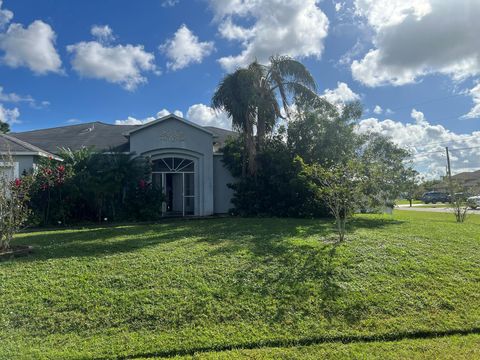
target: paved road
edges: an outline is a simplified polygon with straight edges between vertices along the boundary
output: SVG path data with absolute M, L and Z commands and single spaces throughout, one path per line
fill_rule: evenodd
M 408 206 L 410 205 L 399 205 L 395 207 L 396 210 L 411 211 L 432 212 L 437 212 L 450 213 L 452 212 L 452 208 L 446 207 L 423 207 L 420 206 L 426 206 L 422 204 L 415 204 L 411 207 Z M 480 214 L 480 209 L 475 210 L 471 209 L 469 209 L 468 213 L 475 214 Z

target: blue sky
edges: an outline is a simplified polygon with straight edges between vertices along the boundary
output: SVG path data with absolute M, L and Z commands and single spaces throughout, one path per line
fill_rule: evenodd
M 480 3 L 475 0 L 355 0 L 348 1 L 316 0 L 104 0 L 100 1 L 22 0 L 0 0 L 0 120 L 9 121 L 14 131 L 20 131 L 92 121 L 112 123 L 137 123 L 150 120 L 169 111 L 179 111 L 186 117 L 198 123 L 228 127 L 226 115 L 213 113 L 208 106 L 215 87 L 225 73 L 256 58 L 263 62 L 275 53 L 292 55 L 305 63 L 316 79 L 320 93 L 337 103 L 359 99 L 366 109 L 358 131 L 378 131 L 390 136 L 399 144 L 413 150 L 419 167 L 432 174 L 441 174 L 444 170 L 442 148 L 447 145 L 459 148 L 480 146 L 479 120 L 480 116 L 480 48 L 476 34 L 480 33 Z M 480 163 L 476 149 L 452 155 L 457 169 L 478 168 Z M 421 155 L 432 151 L 438 152 L 433 162 Z

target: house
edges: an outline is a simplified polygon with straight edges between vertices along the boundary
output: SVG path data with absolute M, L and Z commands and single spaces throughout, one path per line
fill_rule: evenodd
M 17 177 L 23 172 L 34 168 L 40 157 L 50 156 L 59 159 L 59 151 L 63 148 L 74 150 L 88 147 L 98 151 L 116 152 L 129 154 L 133 157 L 149 157 L 153 164 L 151 178 L 153 183 L 163 189 L 166 199 L 160 211 L 165 214 L 205 216 L 227 212 L 231 207 L 232 190 L 226 185 L 235 181 L 229 171 L 223 166 L 221 149 L 229 136 L 236 136 L 235 132 L 208 126 L 203 127 L 172 114 L 143 125 L 114 125 L 97 122 L 8 134 L 0 136 L 0 154 L 9 151 L 13 158 L 13 164 L 0 164 L 4 173 L 9 172 L 10 176 Z
M 476 170 L 478 171 L 468 172 L 463 172 L 452 176 L 452 181 L 453 181 L 461 186 L 466 189 L 478 190 L 480 186 L 480 170 Z

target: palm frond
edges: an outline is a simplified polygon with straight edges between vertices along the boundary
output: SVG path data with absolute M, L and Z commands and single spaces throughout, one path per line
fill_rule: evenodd
M 314 78 L 305 66 L 301 62 L 297 61 L 292 58 L 288 56 L 272 56 L 270 59 L 272 71 L 270 72 L 273 74 L 277 73 L 280 76 L 276 76 L 286 81 L 290 81 L 298 83 L 303 85 L 307 88 L 314 92 L 316 91 L 316 84 Z M 272 79 L 277 83 L 276 79 Z

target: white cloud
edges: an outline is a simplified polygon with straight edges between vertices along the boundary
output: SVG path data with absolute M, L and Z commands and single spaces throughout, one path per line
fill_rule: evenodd
M 204 126 L 212 126 L 227 129 L 231 129 L 231 119 L 225 112 L 221 111 L 216 111 L 210 107 L 206 105 L 202 104 L 194 104 L 188 109 L 187 114 L 187 119 L 199 125 Z
M 335 2 L 335 11 L 337 12 L 341 11 L 344 5 L 344 3 L 337 2 L 336 4 Z
M 414 19 L 419 20 L 424 16 L 433 11 L 429 0 L 355 0 L 354 2 L 356 15 L 361 16 L 366 18 L 368 22 L 373 28 L 378 29 L 385 27 L 398 25 L 404 21 L 407 17 L 412 16 Z
M 381 114 L 383 111 L 384 110 L 380 107 L 382 106 L 376 105 L 373 111 L 376 114 Z
M 7 24 L 10 22 L 13 17 L 13 12 L 7 9 L 2 9 L 3 2 L 4 1 L 0 0 L 0 30 Z
M 32 96 L 28 95 L 23 96 L 15 93 L 10 93 L 4 92 L 4 88 L 0 85 L 0 102 L 19 103 L 23 102 L 29 104 L 31 107 L 36 108 L 42 108 L 50 105 L 50 102 L 46 101 L 37 102 Z
M 415 109 L 412 109 L 411 113 L 411 117 L 416 121 L 416 124 L 421 125 L 427 125 L 428 123 L 425 118 L 424 113 Z
M 480 118 L 480 81 L 476 86 L 468 91 L 468 94 L 471 95 L 474 105 L 472 109 L 466 114 L 461 117 L 467 119 L 476 118 Z
M 469 134 L 459 134 L 451 131 L 440 125 L 434 125 L 429 123 L 422 112 L 412 109 L 412 117 L 416 123 L 404 123 L 390 119 L 381 121 L 376 118 L 369 118 L 360 121 L 357 127 L 357 132 L 365 134 L 376 132 L 391 137 L 394 142 L 400 146 L 411 151 L 413 155 L 412 159 L 416 168 L 428 178 L 438 178 L 445 175 L 446 158 L 445 155 L 445 146 L 449 146 L 451 153 L 452 172 L 456 173 L 464 171 L 468 171 L 477 170 L 479 165 L 480 151 L 480 142 L 480 131 L 476 131 Z M 473 149 L 461 150 L 455 150 L 456 149 L 474 147 Z
M 170 110 L 165 109 L 161 109 L 156 115 L 157 116 L 150 116 L 146 118 L 142 119 L 138 119 L 134 117 L 130 116 L 127 117 L 127 119 L 121 120 L 117 120 L 115 121 L 115 125 L 142 125 L 153 121 L 171 114 Z M 178 110 L 176 110 L 173 112 L 176 116 L 183 117 L 183 113 Z
M 8 109 L 4 108 L 2 104 L 0 104 L 0 122 L 12 124 L 18 123 L 20 122 L 18 119 L 20 115 L 18 108 Z
M 107 25 L 102 26 L 98 25 L 94 25 L 91 29 L 91 33 L 93 37 L 97 39 L 100 43 L 107 44 L 115 40 L 115 37 L 113 33 L 113 30 Z
M 15 68 L 22 66 L 29 67 L 35 74 L 44 74 L 50 72 L 54 72 L 58 73 L 62 72 L 61 66 L 62 62 L 55 48 L 56 34 L 49 25 L 40 20 L 36 20 L 25 29 L 22 24 L 13 23 L 9 26 L 6 32 L 0 34 L 0 48 L 4 53 L 2 60 L 6 65 Z
M 219 31 L 221 36 L 229 40 L 236 40 L 240 42 L 243 48 L 242 52 L 235 56 L 220 57 L 219 62 L 225 70 L 232 71 L 237 67 L 246 65 L 255 59 L 263 63 L 268 61 L 269 57 L 276 54 L 287 55 L 299 58 L 312 56 L 317 58 L 321 57 L 324 47 L 324 40 L 328 33 L 329 22 L 327 17 L 318 6 L 316 0 L 210 0 L 210 5 L 214 12 L 216 21 L 220 21 Z M 254 23 L 250 27 L 243 27 L 235 23 L 235 20 L 240 18 Z
M 164 52 L 169 60 L 167 63 L 168 68 L 174 71 L 184 68 L 194 63 L 202 63 L 203 58 L 211 54 L 214 49 L 214 44 L 212 41 L 204 42 L 200 42 L 197 36 L 193 34 L 193 32 L 189 30 L 187 26 L 184 24 L 177 30 L 172 38 L 167 40 L 164 44 L 159 47 L 160 51 Z
M 67 46 L 67 51 L 72 54 L 72 58 L 71 63 L 73 68 L 79 75 L 90 78 L 103 79 L 112 83 L 119 84 L 126 89 L 132 91 L 142 84 L 147 82 L 144 72 L 151 71 L 157 74 L 159 73 L 154 63 L 155 58 L 153 54 L 145 51 L 143 45 L 130 45 L 132 44 L 111 46 L 94 41 L 82 42 Z
M 347 84 L 343 82 L 337 82 L 337 88 L 333 89 L 326 89 L 324 92 L 324 98 L 331 103 L 337 105 L 341 105 L 352 101 L 359 100 L 360 96 L 351 90 Z
M 176 6 L 179 2 L 181 0 L 164 0 L 161 5 L 161 6 L 166 8 L 168 7 L 172 7 Z
M 426 74 L 439 73 L 449 75 L 456 81 L 480 74 L 480 49 L 477 35 L 480 31 L 480 2 L 476 0 L 355 0 L 355 13 L 365 20 L 374 33 L 373 46 L 362 59 L 353 61 L 351 68 L 353 77 L 368 86 L 377 86 L 389 84 L 398 85 L 413 83 Z
M 237 25 L 233 23 L 231 17 L 224 20 L 226 21 L 221 22 L 219 26 L 219 32 L 222 37 L 228 40 L 239 40 L 243 41 L 248 39 L 254 36 L 254 30 L 251 28 L 247 28 Z
M 4 88 L 0 85 L 0 101 L 3 102 L 10 102 L 14 103 L 25 102 L 34 102 L 34 99 L 29 95 L 25 96 L 21 96 L 15 93 L 8 93 L 4 92 Z

